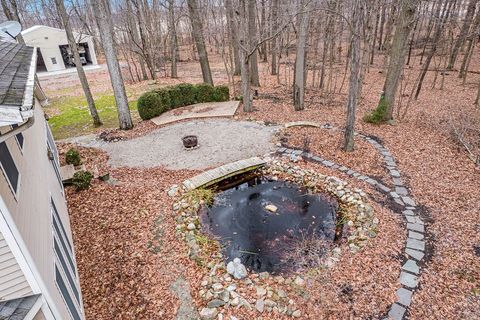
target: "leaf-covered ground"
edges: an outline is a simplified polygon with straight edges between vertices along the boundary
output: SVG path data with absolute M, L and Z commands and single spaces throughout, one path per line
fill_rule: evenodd
M 363 95 L 358 108 L 357 130 L 378 137 L 394 156 L 405 181 L 427 220 L 428 259 L 422 270 L 419 289 L 415 293 L 409 312 L 410 319 L 480 319 L 480 221 L 480 171 L 452 138 L 449 119 L 463 111 L 475 112 L 473 105 L 480 74 L 470 73 L 464 86 L 453 72 L 446 76 L 443 90 L 431 88 L 433 73 L 428 75 L 422 93 L 417 101 L 412 101 L 405 118 L 394 125 L 377 126 L 363 123 L 361 116 L 376 106 L 385 76 L 372 67 L 366 76 Z M 197 293 L 203 269 L 186 258 L 187 247 L 174 236 L 175 222 L 170 199 L 165 192 L 170 187 L 197 173 L 190 171 L 171 171 L 159 168 L 145 170 L 107 167 L 105 154 L 89 149 L 81 149 L 90 169 L 95 165 L 102 172 L 109 172 L 119 183 L 114 185 L 96 181 L 91 189 L 77 193 L 67 187 L 67 193 L 86 314 L 88 319 L 174 319 L 179 303 L 169 287 L 180 274 L 189 281 L 195 301 L 200 302 Z M 401 220 L 379 204 L 374 209 L 380 220 L 378 236 L 367 248 L 354 255 L 346 254 L 334 269 L 317 276 L 297 302 L 302 307 L 304 319 L 360 319 L 379 318 L 393 300 L 398 281 L 400 262 L 398 255 L 406 234 Z M 318 91 L 307 91 L 307 109 L 296 113 L 291 104 L 289 90 L 266 72 L 261 73 L 260 97 L 254 101 L 256 111 L 248 114 L 238 111 L 237 118 L 283 123 L 299 119 L 344 126 L 346 92 L 322 97 Z M 305 135 L 310 138 L 310 151 L 362 172 L 379 177 L 386 175 L 383 164 L 370 146 L 357 140 L 357 149 L 351 154 L 341 151 L 341 134 L 319 129 L 295 129 L 285 130 L 289 144 L 303 147 Z M 125 138 L 145 134 L 154 128 L 147 121 L 128 133 L 118 133 Z M 240 319 L 258 318 L 258 313 L 243 310 L 232 313 Z M 351 181 L 366 190 L 381 203 L 383 199 L 367 186 Z M 347 176 L 314 166 L 318 170 L 348 180 Z M 413 68 L 406 71 L 406 79 L 412 78 L 418 70 Z M 191 81 L 185 75 L 177 81 Z M 476 63 L 471 69 L 479 71 L 480 66 Z M 262 319 L 274 319 L 269 314 Z

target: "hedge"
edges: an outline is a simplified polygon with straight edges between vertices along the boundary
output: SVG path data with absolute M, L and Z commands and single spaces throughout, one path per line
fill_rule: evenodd
M 210 102 L 214 102 L 229 101 L 229 90 L 228 86 L 220 86 L 214 87 L 206 83 L 196 85 L 185 83 L 158 89 L 144 93 L 139 97 L 137 105 L 139 114 L 143 120 L 147 120 L 157 116 L 171 109 L 172 109 L 197 103 Z

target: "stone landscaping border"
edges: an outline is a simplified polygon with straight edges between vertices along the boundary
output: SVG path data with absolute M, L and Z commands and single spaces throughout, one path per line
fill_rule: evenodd
M 425 242 L 425 224 L 418 214 L 417 204 L 409 194 L 408 188 L 403 184 L 400 171 L 397 166 L 394 158 L 390 151 L 377 141 L 371 137 L 358 133 L 354 134 L 366 141 L 374 147 L 382 156 L 393 182 L 394 188 L 393 190 L 376 180 L 353 170 L 299 149 L 292 149 L 283 147 L 277 148 L 277 153 L 285 155 L 293 160 L 299 156 L 311 161 L 332 169 L 338 170 L 350 176 L 363 181 L 375 187 L 381 192 L 388 196 L 402 208 L 401 213 L 404 217 L 406 221 L 406 228 L 408 235 L 403 252 L 410 258 L 401 266 L 399 282 L 403 286 L 396 291 L 397 301 L 390 306 L 387 319 L 402 320 L 407 310 L 411 303 L 414 290 L 419 286 L 419 277 L 421 269 L 418 264 L 422 261 L 425 256 L 426 249 Z M 341 130 L 326 124 L 319 127 L 325 129 Z

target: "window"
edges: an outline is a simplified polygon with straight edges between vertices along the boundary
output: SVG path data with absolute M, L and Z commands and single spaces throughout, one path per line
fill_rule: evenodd
M 55 57 L 52 57 L 51 60 L 52 64 L 57 64 L 57 61 Z
M 0 166 L 3 171 L 12 190 L 14 194 L 17 194 L 18 187 L 19 181 L 19 172 L 7 146 L 5 142 L 1 142 L 0 145 Z
M 56 206 L 52 198 L 51 200 L 52 221 L 53 227 L 53 244 L 55 255 L 55 279 L 59 290 L 63 297 L 68 309 L 74 320 L 81 319 L 79 311 L 80 301 L 80 293 L 78 287 L 78 281 L 74 258 L 73 257 L 73 247 L 69 240 Z
M 57 284 L 66 304 L 71 315 L 73 320 L 81 320 L 80 314 L 79 313 L 76 307 L 74 302 L 71 297 L 68 291 L 68 289 L 58 268 L 56 264 L 55 266 L 55 279 Z
M 60 171 L 60 165 L 58 153 L 51 131 L 47 122 L 46 127 L 47 144 L 48 150 L 51 154 L 52 158 L 50 159 L 54 168 L 58 180 L 63 192 L 63 186 L 62 179 Z
M 18 133 L 15 137 L 18 144 L 21 150 L 22 148 L 23 150 L 24 137 L 22 133 Z M 14 124 L 10 127 L 12 127 L 12 129 L 14 129 L 18 127 L 18 124 Z

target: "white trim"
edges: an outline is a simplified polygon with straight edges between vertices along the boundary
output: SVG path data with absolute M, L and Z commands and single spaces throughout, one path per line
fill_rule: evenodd
M 0 230 L 22 271 L 34 294 L 42 294 L 47 304 L 45 308 L 44 313 L 47 319 L 61 319 L 60 313 L 56 307 L 53 300 L 46 287 L 24 242 L 8 209 L 1 196 L 0 197 Z
M 32 319 L 36 316 L 43 304 L 43 302 L 41 297 L 42 296 L 38 297 L 36 301 L 30 310 L 24 318 L 23 320 L 34 320 Z

